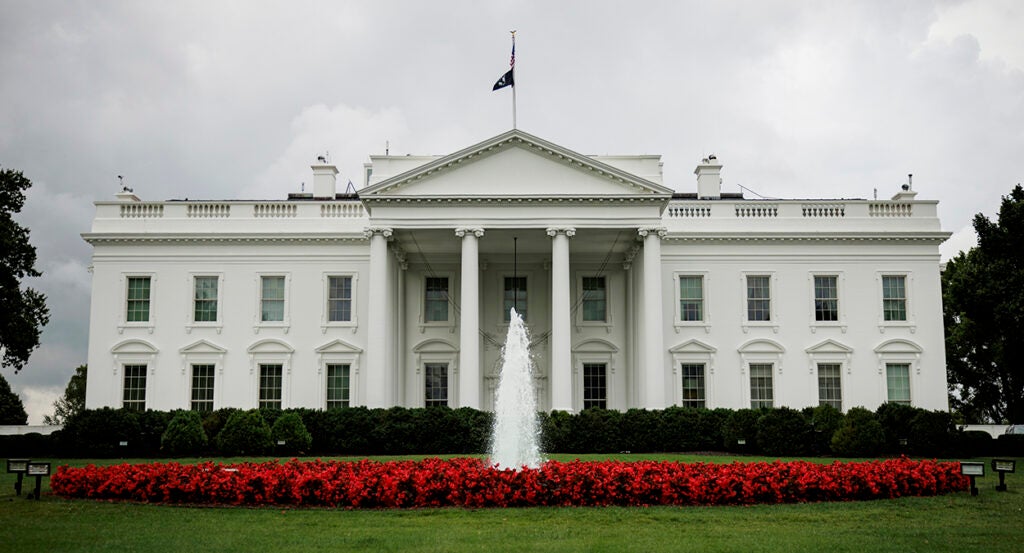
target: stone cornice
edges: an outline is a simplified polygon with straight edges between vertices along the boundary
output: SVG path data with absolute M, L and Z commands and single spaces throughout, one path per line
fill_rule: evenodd
M 940 244 L 952 235 L 948 232 L 897 232 L 880 234 L 876 233 L 802 233 L 798 232 L 786 233 L 715 233 L 699 234 L 671 232 L 663 238 L 667 241 L 684 242 L 802 242 L 815 241 L 822 242 L 853 241 L 916 242 Z
M 239 233 L 193 234 L 145 233 L 81 233 L 82 239 L 91 245 L 125 243 L 181 243 L 185 244 L 206 243 L 333 243 L 366 242 L 367 240 L 363 233 L 333 234 L 243 234 Z
M 545 195 L 527 197 L 506 195 L 496 195 L 494 196 L 381 196 L 363 197 L 363 203 L 368 206 L 395 204 L 427 204 L 439 206 L 455 206 L 489 204 L 526 204 L 530 205 L 589 204 L 605 205 L 610 204 L 640 204 L 667 205 L 668 196 L 641 195 L 601 196 Z

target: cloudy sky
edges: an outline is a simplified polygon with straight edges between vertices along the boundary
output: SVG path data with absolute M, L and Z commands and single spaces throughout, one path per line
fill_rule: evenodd
M 912 172 L 920 199 L 939 199 L 943 227 L 955 235 L 942 249 L 945 257 L 972 245 L 971 217 L 979 211 L 994 216 L 1000 197 L 1024 179 L 1024 5 L 1015 0 L 806 2 L 792 1 L 699 1 L 629 2 L 583 1 L 373 1 L 357 2 L 97 1 L 0 0 L 0 166 L 22 170 L 34 183 L 20 221 L 29 227 L 44 276 L 27 283 L 47 293 L 52 316 L 41 346 L 22 373 L 2 369 L 37 424 L 49 412 L 77 365 L 86 362 L 91 250 L 78 236 L 89 229 L 95 201 L 113 198 L 120 174 L 141 198 L 280 199 L 310 180 L 309 162 L 325 151 L 356 186 L 361 185 L 361 166 L 369 153 L 446 154 L 511 128 L 511 90 L 492 92 L 490 87 L 508 67 L 511 28 L 517 30 L 518 127 L 585 154 L 662 154 L 667 187 L 693 192 L 693 166 L 711 152 L 722 161 L 726 192 L 744 187 L 768 197 L 870 198 L 891 196 Z

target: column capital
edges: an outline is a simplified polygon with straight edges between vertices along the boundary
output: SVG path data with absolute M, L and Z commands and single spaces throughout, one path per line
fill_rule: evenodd
M 376 226 L 372 227 L 365 227 L 363 232 L 366 239 L 370 239 L 373 235 L 378 234 L 389 240 L 392 238 L 393 233 L 393 229 L 389 227 L 379 227 Z
M 484 235 L 485 231 L 482 227 L 458 227 L 454 230 L 457 237 L 462 238 L 469 234 L 473 234 L 476 238 L 480 238 Z
M 548 227 L 546 230 L 547 235 L 550 237 L 554 237 L 559 234 L 563 234 L 567 237 L 572 238 L 575 234 L 577 230 L 573 227 Z
M 667 235 L 667 228 L 660 226 L 644 226 L 638 228 L 638 234 L 640 238 L 645 238 L 649 235 L 655 235 L 659 238 L 665 238 Z

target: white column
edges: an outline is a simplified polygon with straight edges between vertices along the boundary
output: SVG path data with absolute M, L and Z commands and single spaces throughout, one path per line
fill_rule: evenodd
M 661 409 L 666 406 L 665 395 L 665 356 L 663 340 L 661 258 L 661 238 L 666 235 L 666 229 L 662 227 L 641 227 L 637 232 L 643 239 L 643 287 L 642 292 L 643 304 L 643 328 L 639 342 L 640 348 L 640 407 L 650 409 Z
M 387 366 L 387 321 L 389 314 L 388 303 L 388 243 L 393 233 L 392 229 L 384 227 L 369 227 L 363 232 L 370 240 L 370 253 L 367 338 L 367 355 L 366 362 L 361 371 L 363 377 L 365 393 L 365 406 L 372 408 L 384 408 L 392 406 L 393 400 L 391 392 L 393 385 L 389 376 L 391 368 Z
M 551 387 L 551 410 L 573 411 L 572 396 L 572 366 L 570 336 L 571 330 L 571 295 L 569 238 L 575 234 L 575 229 L 570 227 L 553 227 L 545 230 L 552 239 L 552 256 L 551 271 L 552 285 L 551 312 L 552 316 L 551 337 L 550 377 Z
M 456 236 L 462 238 L 460 312 L 460 342 L 458 390 L 458 407 L 481 408 L 481 395 L 479 317 L 479 270 L 478 239 L 484 235 L 484 229 L 475 227 L 460 227 L 455 230 Z

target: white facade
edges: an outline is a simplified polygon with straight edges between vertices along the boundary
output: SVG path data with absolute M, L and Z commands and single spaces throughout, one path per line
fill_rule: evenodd
M 335 167 L 314 164 L 314 193 L 279 201 L 143 201 L 125 192 L 116 201 L 98 202 L 92 229 L 82 237 L 94 246 L 87 407 L 129 406 L 160 409 L 241 407 L 272 406 L 323 408 L 339 405 L 423 407 L 429 399 L 455 407 L 492 408 L 507 306 L 518 289 L 534 343 L 540 408 L 577 411 L 591 404 L 617 409 L 679 405 L 737 408 L 763 404 L 801 408 L 827 400 L 845 409 L 896 400 L 929 409 L 947 409 L 938 245 L 949 235 L 940 228 L 934 201 L 920 201 L 908 189 L 887 200 L 748 200 L 720 192 L 720 165 L 713 157 L 697 166 L 697 193 L 676 193 L 662 184 L 660 156 L 584 156 L 515 129 L 445 157 L 371 156 L 366 185 L 356 197 L 335 194 Z

